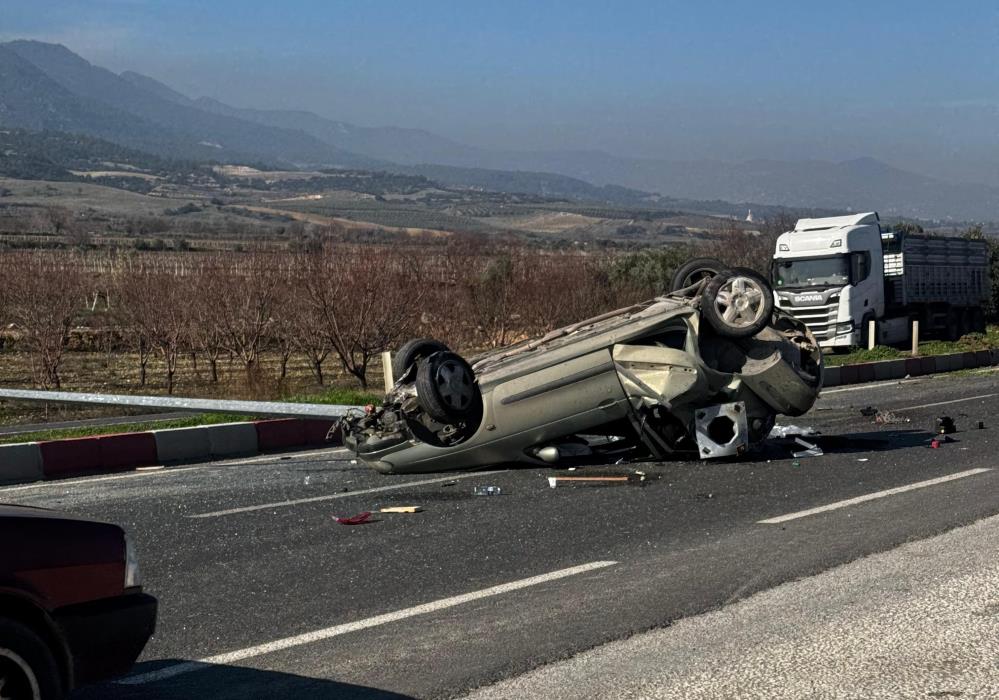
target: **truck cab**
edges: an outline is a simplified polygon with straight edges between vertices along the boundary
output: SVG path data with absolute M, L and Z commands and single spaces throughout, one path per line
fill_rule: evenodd
M 794 230 L 783 234 L 778 238 L 772 266 L 772 282 L 778 307 L 806 323 L 823 348 L 849 347 L 866 343 L 867 319 L 883 317 L 885 309 L 882 237 L 878 213 L 871 212 L 847 216 L 798 220 Z

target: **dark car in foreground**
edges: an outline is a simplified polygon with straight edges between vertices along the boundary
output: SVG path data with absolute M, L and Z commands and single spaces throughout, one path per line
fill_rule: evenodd
M 0 504 L 0 697 L 4 700 L 49 700 L 61 698 L 78 685 L 99 681 L 129 671 L 155 629 L 157 600 L 142 591 L 134 549 L 125 531 L 118 526 L 38 508 Z
M 704 459 L 738 455 L 767 438 L 778 415 L 800 416 L 811 408 L 822 386 L 822 357 L 815 337 L 803 323 L 775 307 L 770 283 L 752 270 L 726 267 L 713 259 L 695 259 L 678 270 L 670 293 L 465 360 L 438 341 L 419 338 L 401 347 L 392 364 L 396 383 L 381 405 L 347 416 L 342 422 L 346 446 L 368 465 L 384 473 L 407 473 L 474 468 L 516 462 L 538 465 L 602 459 L 665 459 L 688 453 Z

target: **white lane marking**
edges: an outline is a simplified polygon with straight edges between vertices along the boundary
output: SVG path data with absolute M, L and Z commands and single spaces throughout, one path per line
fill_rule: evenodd
M 319 455 L 350 452 L 347 448 L 338 447 L 330 447 L 316 450 L 281 453 L 274 453 L 252 458 L 242 458 L 235 460 L 229 460 L 206 464 L 214 464 L 218 466 L 232 466 L 246 464 L 251 464 L 269 461 L 285 461 L 300 457 L 307 457 Z
M 922 379 L 914 379 L 906 380 L 899 379 L 895 380 L 888 380 L 880 382 L 839 388 L 825 389 L 821 390 L 821 396 L 838 393 L 876 389 L 891 385 L 895 385 L 905 383 L 907 386 L 913 384 L 921 383 Z
M 15 485 L 6 487 L 0 486 L 0 493 L 8 493 L 50 487 L 62 488 L 79 485 L 122 480 L 160 475 L 183 473 L 197 469 L 228 467 L 269 461 L 280 462 L 285 461 L 277 453 L 270 456 L 252 460 L 232 461 L 209 461 L 187 466 L 166 467 L 162 465 L 155 465 L 151 467 L 144 467 L 127 473 L 104 476 L 97 476 L 91 477 L 85 476 L 69 479 L 59 479 L 48 481 L 42 481 L 24 485 Z M 320 451 L 285 453 L 292 457 L 299 456 L 310 456 L 323 453 L 335 454 L 349 451 L 344 448 L 328 448 Z
M 899 411 L 912 410 L 916 409 L 933 407 L 963 402 L 995 397 L 999 396 L 999 392 L 982 395 L 974 396 L 951 400 L 924 404 L 893 409 L 891 410 Z
M 296 505 L 351 497 L 361 495 L 388 491 L 403 488 L 458 480 L 501 473 L 502 469 L 497 471 L 485 471 L 454 475 L 431 479 L 398 483 L 384 486 L 354 491 L 340 492 L 332 494 L 236 508 L 191 515 L 187 518 L 208 518 Z
M 617 561 L 596 561 L 463 594 L 364 619 L 337 625 L 206 658 L 202 660 L 182 663 L 118 680 L 118 684 L 136 685 L 149 683 L 205 668 L 211 665 L 229 665 L 251 658 L 302 645 L 310 644 L 353 632 L 443 610 L 477 600 L 496 596 L 616 565 Z
M 50 487 L 62 488 L 87 484 L 138 478 L 142 478 L 188 471 L 197 467 L 175 467 L 151 471 L 135 472 L 130 472 L 126 474 L 98 477 L 81 477 L 73 479 L 60 479 L 49 481 L 43 481 L 25 485 L 5 487 L 0 488 L 0 493 L 6 493 Z
M 932 486 L 990 471 L 990 468 L 977 468 L 886 490 L 873 493 L 785 515 L 758 521 L 758 524 L 778 524 L 792 520 L 806 517 L 820 513 L 834 510 L 902 493 Z

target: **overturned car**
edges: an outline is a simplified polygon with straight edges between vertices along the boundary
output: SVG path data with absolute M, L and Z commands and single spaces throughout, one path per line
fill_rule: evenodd
M 810 410 L 822 385 L 822 356 L 816 340 L 805 325 L 774 307 L 774 295 L 767 281 L 747 268 L 728 269 L 713 259 L 695 259 L 677 271 L 669 294 L 549 332 L 545 336 L 491 351 L 467 361 L 436 340 L 418 339 L 405 344 L 393 358 L 394 386 L 382 404 L 342 419 L 345 444 L 366 464 L 383 473 L 411 473 L 474 468 L 517 462 L 539 465 L 612 459 L 663 459 L 675 456 L 722 457 L 741 454 L 768 435 L 778 414 L 797 416 Z

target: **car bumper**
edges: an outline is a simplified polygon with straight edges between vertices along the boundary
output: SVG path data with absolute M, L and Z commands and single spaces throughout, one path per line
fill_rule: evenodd
M 155 630 L 157 600 L 152 596 L 139 592 L 63 608 L 55 611 L 54 617 L 63 634 L 72 658 L 74 685 L 90 683 L 126 673 L 131 668 Z

